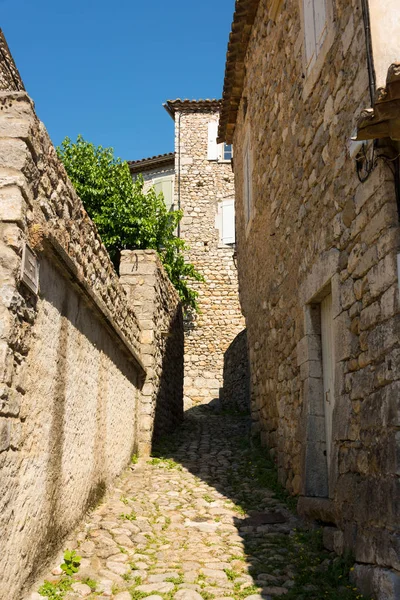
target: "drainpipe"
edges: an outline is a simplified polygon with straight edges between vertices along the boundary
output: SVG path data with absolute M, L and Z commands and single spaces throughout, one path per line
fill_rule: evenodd
M 369 87 L 371 102 L 371 106 L 373 106 L 375 97 L 376 83 L 375 72 L 373 60 L 372 43 L 371 33 L 370 18 L 370 14 L 369 9 L 368 0 L 361 0 L 365 34 L 366 45 L 367 61 L 368 72 L 369 82 Z

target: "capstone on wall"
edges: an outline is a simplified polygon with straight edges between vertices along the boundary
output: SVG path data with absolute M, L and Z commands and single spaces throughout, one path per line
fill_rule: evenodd
M 159 343 L 135 312 L 132 293 L 128 298 L 96 229 L 75 192 L 42 123 L 37 118 L 31 101 L 25 92 L 15 90 L 14 79 L 7 90 L 0 91 L 0 447 L 0 537 L 2 541 L 0 591 L 0 600 L 19 600 L 66 537 L 89 508 L 96 502 L 153 430 L 151 419 L 158 419 L 156 431 L 161 433 L 175 423 L 182 410 L 182 348 L 176 343 L 173 354 L 179 367 L 174 371 L 163 353 L 165 344 L 154 350 L 152 343 Z M 140 296 L 139 307 L 143 302 L 161 327 L 182 327 L 177 295 L 167 280 L 165 272 L 159 272 L 155 284 L 147 296 Z M 153 381 L 149 356 L 158 356 L 158 365 L 171 367 L 167 389 L 171 396 L 153 387 L 154 409 L 145 417 L 148 404 L 147 387 Z M 39 291 L 35 294 L 21 279 L 21 262 L 28 243 L 32 251 L 31 264 L 39 265 Z M 146 273 L 146 260 L 154 271 L 154 256 L 139 259 Z M 168 379 L 168 373 L 157 371 L 158 378 Z
M 359 563 L 378 565 L 393 578 L 400 568 L 399 459 L 400 396 L 399 289 L 395 256 L 400 248 L 399 223 L 392 171 L 383 160 L 377 160 L 370 177 L 362 184 L 357 177 L 355 161 L 349 157 L 346 146 L 361 110 L 370 104 L 365 38 L 360 1 L 338 0 L 332 4 L 334 20 L 330 30 L 331 42 L 319 72 L 306 76 L 299 0 L 286 0 L 275 23 L 267 18 L 269 1 L 261 0 L 247 51 L 245 83 L 234 137 L 238 267 L 241 303 L 246 317 L 251 369 L 251 402 L 254 427 L 277 460 L 280 480 L 292 494 L 301 494 L 300 507 L 304 513 L 336 526 L 326 540 L 340 553 L 344 547 L 352 549 Z M 320 303 L 328 292 L 332 294 L 334 376 L 335 380 L 331 456 L 328 470 L 322 374 Z M 246 222 L 244 201 L 244 155 L 246 138 L 250 141 L 251 156 L 252 208 L 250 222 Z
M 218 111 L 184 111 L 175 113 L 175 207 L 180 207 L 184 214 L 179 233 L 189 246 L 187 257 L 204 277 L 206 281 L 190 283 L 199 293 L 199 313 L 190 312 L 185 315 L 185 375 L 184 392 L 186 408 L 198 403 L 207 403 L 216 398 L 223 387 L 223 374 L 224 354 L 234 339 L 245 327 L 239 303 L 236 267 L 233 260 L 234 248 L 220 244 L 220 234 L 217 226 L 218 202 L 234 196 L 234 178 L 230 162 L 208 160 L 208 122 L 218 121 Z

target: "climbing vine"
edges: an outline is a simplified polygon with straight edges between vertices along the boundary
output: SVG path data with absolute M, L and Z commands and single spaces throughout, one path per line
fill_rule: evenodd
M 65 167 L 69 177 L 82 201 L 89 215 L 97 226 L 102 239 L 117 270 L 119 265 L 121 251 L 125 249 L 153 249 L 157 251 L 171 281 L 177 290 L 184 305 L 188 307 L 197 308 L 197 293 L 190 285 L 190 281 L 203 281 L 203 277 L 185 257 L 188 246 L 175 233 L 182 216 L 182 211 L 169 211 L 166 207 L 162 193 L 157 194 L 153 187 L 144 192 L 144 181 L 141 175 L 133 182 L 127 163 L 115 158 L 113 148 L 96 147 L 79 136 L 74 143 L 67 137 L 57 149 L 58 155 Z

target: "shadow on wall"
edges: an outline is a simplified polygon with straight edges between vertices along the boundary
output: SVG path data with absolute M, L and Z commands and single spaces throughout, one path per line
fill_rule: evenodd
M 247 331 L 246 329 L 237 335 L 228 348 L 224 355 L 223 380 L 223 387 L 220 391 L 220 404 L 223 409 L 230 409 L 242 412 L 250 412 L 250 374 L 248 357 L 247 338 Z
M 183 391 L 184 369 L 184 341 L 183 318 L 181 305 L 179 304 L 171 321 L 168 332 L 161 332 L 161 336 L 165 339 L 161 342 L 163 357 L 159 382 L 155 405 L 154 426 L 152 438 L 152 446 L 160 437 L 173 431 L 183 420 Z
M 109 483 L 119 474 L 136 450 L 136 402 L 139 379 L 135 366 L 126 352 L 119 348 L 92 308 L 49 259 L 43 257 L 41 263 L 41 299 L 30 352 L 28 358 L 29 383 L 26 394 L 27 412 L 29 416 L 25 424 L 25 437 L 28 448 L 36 444 L 25 477 L 24 491 L 20 493 L 21 501 L 36 502 L 31 511 L 35 516 L 25 528 L 25 543 L 31 557 L 31 579 L 35 577 L 49 556 L 57 550 L 61 541 L 71 530 L 84 513 L 100 499 Z

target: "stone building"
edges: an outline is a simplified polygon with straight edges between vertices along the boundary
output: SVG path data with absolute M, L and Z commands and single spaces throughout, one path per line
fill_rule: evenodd
M 356 556 L 355 578 L 364 593 L 383 598 L 400 598 L 400 481 L 400 333 L 398 261 L 400 244 L 399 211 L 400 88 L 399 3 L 393 0 L 384 7 L 376 0 L 310 0 L 237 0 L 228 51 L 218 142 L 233 143 L 236 198 L 236 228 L 240 298 L 247 325 L 251 372 L 251 403 L 254 426 L 277 461 L 280 481 L 291 493 L 300 495 L 299 511 L 326 524 L 324 543 L 339 553 L 350 548 Z
M 185 376 L 184 391 L 186 408 L 198 403 L 207 403 L 220 396 L 221 388 L 231 389 L 235 369 L 227 370 L 229 381 L 224 381 L 224 356 L 235 339 L 244 328 L 244 322 L 239 305 L 236 268 L 234 261 L 235 243 L 234 204 L 234 182 L 231 164 L 232 146 L 224 144 L 217 144 L 217 131 L 221 102 L 217 100 L 203 100 L 195 101 L 178 99 L 166 102 L 165 107 L 168 113 L 175 121 L 175 152 L 129 163 L 132 175 L 143 174 L 145 185 L 154 185 L 157 191 L 163 191 L 167 206 L 182 210 L 184 214 L 178 233 L 189 245 L 187 257 L 205 277 L 205 283 L 193 283 L 199 294 L 199 312 L 187 314 L 185 322 Z M 243 351 L 235 351 L 235 360 L 247 365 L 246 336 L 241 336 L 238 343 Z M 243 368 L 235 372 L 242 373 L 236 387 L 238 396 L 245 402 L 247 386 Z

